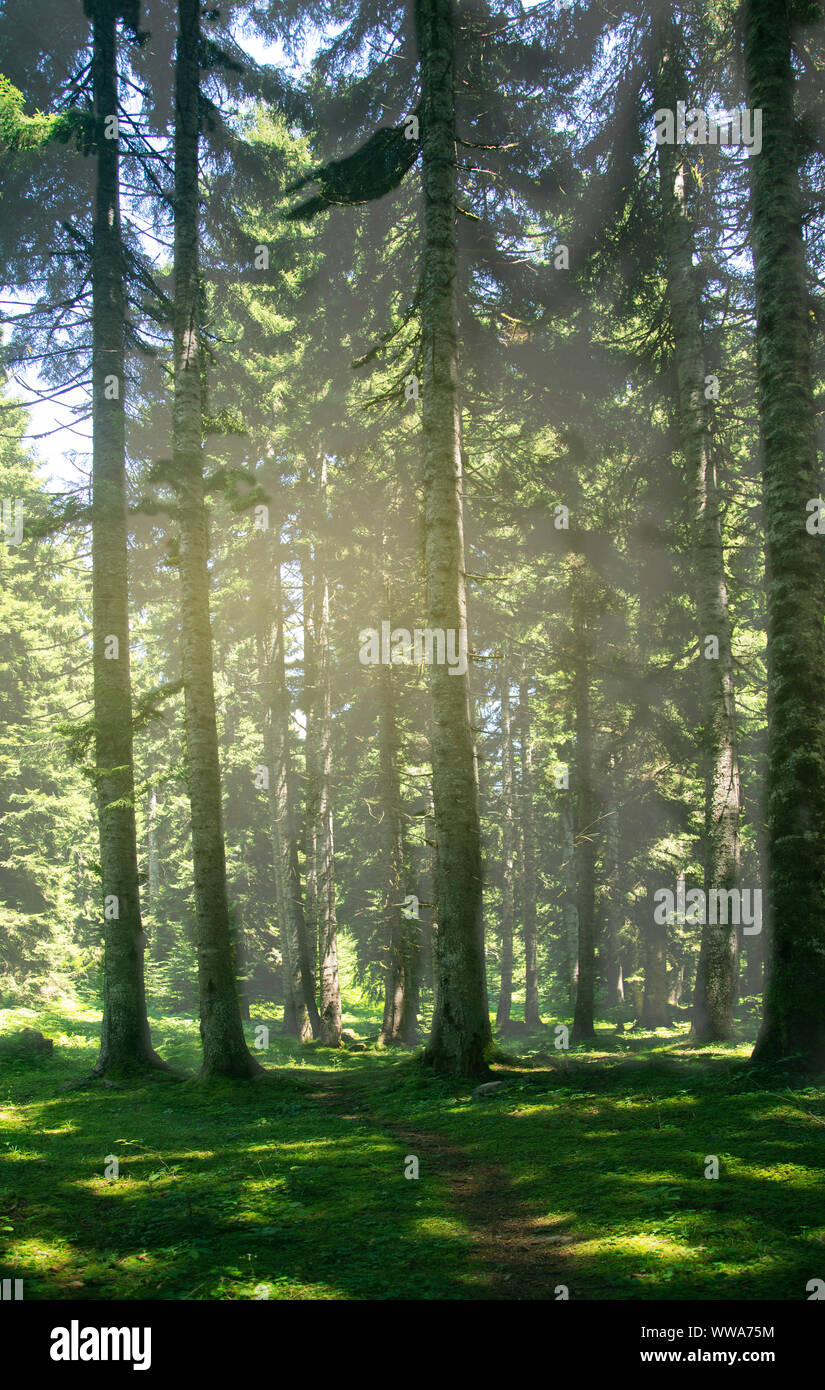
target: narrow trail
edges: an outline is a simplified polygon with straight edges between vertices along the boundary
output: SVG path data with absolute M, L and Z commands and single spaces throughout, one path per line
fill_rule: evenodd
M 370 1103 L 372 1079 L 322 1072 L 307 1087 L 307 1095 L 343 1118 L 369 1122 L 418 1158 L 423 1181 L 429 1175 L 447 1183 L 451 1215 L 457 1216 L 469 1230 L 468 1256 L 473 1276 L 459 1296 L 463 1298 L 556 1300 L 560 1284 L 569 1287 L 573 1274 L 572 1233 L 568 1226 L 528 1213 L 505 1167 L 478 1159 L 471 1147 L 460 1146 L 438 1132 L 401 1124 L 375 1112 Z

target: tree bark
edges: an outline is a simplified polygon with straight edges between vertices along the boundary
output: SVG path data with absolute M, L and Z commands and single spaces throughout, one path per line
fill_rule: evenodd
M 379 668 L 379 777 L 383 857 L 386 865 L 382 907 L 384 934 L 388 947 L 383 1018 L 379 1042 L 381 1046 L 415 1041 L 417 1029 L 414 975 L 418 951 L 411 935 L 418 922 L 404 917 L 406 851 L 401 802 L 397 719 L 391 665 L 383 663 Z
M 322 452 L 318 460 L 316 526 L 310 649 L 307 654 L 312 677 L 310 689 L 311 705 L 307 712 L 309 737 L 310 708 L 312 745 L 307 747 L 307 883 L 316 912 L 319 969 L 321 1038 L 325 1046 L 341 1046 L 342 1015 L 338 969 L 337 931 L 335 900 L 333 817 L 331 784 L 332 762 L 332 736 L 329 639 L 329 585 L 325 561 L 327 462 Z
M 135 807 L 128 599 L 128 543 L 125 462 L 125 304 L 119 192 L 119 139 L 106 137 L 107 118 L 117 117 L 117 5 L 100 0 L 86 9 L 93 19 L 93 78 L 97 155 L 92 262 L 92 340 L 93 446 L 92 485 L 93 675 L 96 783 L 104 916 L 104 971 L 101 1043 L 94 1074 L 164 1066 L 152 1047 L 145 998 L 144 964 L 145 942 L 140 907 Z
M 574 778 L 576 813 L 576 868 L 578 943 L 578 965 L 576 995 L 571 1039 L 575 1041 L 594 1039 L 595 933 L 595 885 L 597 801 L 594 784 L 592 719 L 590 703 L 590 676 L 587 646 L 587 629 L 582 600 L 575 590 L 576 581 L 574 576 L 573 606 L 574 610 L 574 692 L 576 737 Z
M 608 885 L 608 896 L 601 953 L 601 969 L 605 987 L 605 1001 L 608 1008 L 615 1008 L 624 1004 L 624 997 L 620 945 L 620 933 L 623 921 L 624 892 L 623 887 L 624 874 L 621 856 L 622 803 L 621 772 L 615 758 L 611 757 L 606 803 L 605 840 L 605 875 Z
M 528 678 L 524 675 L 519 684 L 519 720 L 521 771 L 521 828 L 522 834 L 521 895 L 522 924 L 525 958 L 525 1023 L 530 1027 L 538 1027 L 541 1023 L 539 1007 L 536 902 L 536 867 L 533 792 L 532 747 Z
M 806 504 L 820 495 L 822 483 L 817 453 L 811 367 L 810 314 L 801 211 L 788 0 L 744 0 L 745 64 L 749 104 L 762 110 L 763 146 L 750 162 L 768 603 L 768 744 L 767 829 L 770 865 L 771 948 L 763 1024 L 752 1059 L 763 1064 L 790 1057 L 799 1072 L 825 1068 L 825 649 L 825 569 L 822 537 L 808 534 Z
M 147 800 L 147 846 L 149 898 L 153 911 L 155 911 L 160 889 L 160 881 L 159 860 L 157 846 L 156 822 L 157 812 L 157 797 L 155 788 L 151 786 Z
M 644 976 L 644 993 L 639 1022 L 644 1029 L 668 1028 L 670 1022 L 668 1007 L 668 974 L 667 965 L 668 943 L 668 927 L 666 922 L 655 921 L 653 893 L 648 891 L 642 903 L 644 915 L 643 936 L 645 953 Z
M 750 996 L 763 995 L 764 983 L 763 969 L 771 933 L 766 906 L 763 901 L 763 914 L 762 931 L 754 935 L 748 935 L 745 942 L 745 993 Z M 766 885 L 769 880 L 765 829 L 760 807 L 746 796 L 744 800 L 744 809 L 754 825 L 756 880 L 759 885 Z
M 181 623 L 187 756 L 196 908 L 200 994 L 200 1027 L 203 1050 L 202 1076 L 247 1077 L 263 1070 L 246 1047 L 241 1018 L 231 938 L 222 821 L 220 770 L 213 679 L 212 646 L 209 606 L 208 541 L 202 458 L 202 368 L 198 188 L 200 0 L 179 0 L 175 78 L 174 309 L 174 379 L 173 460 L 180 534 Z
M 710 405 L 705 396 L 706 366 L 699 293 L 694 270 L 695 240 L 687 204 L 684 155 L 679 146 L 660 144 L 658 154 L 666 274 L 675 351 L 680 439 L 693 498 L 696 613 L 699 631 L 699 658 L 702 675 L 704 808 L 703 861 L 706 902 L 711 889 L 738 889 L 740 789 L 737 752 L 733 660 L 719 497 L 712 447 Z M 700 1043 L 728 1039 L 733 1035 L 733 1009 L 737 938 L 733 923 L 704 923 L 693 1003 L 693 1035 Z M 686 88 L 677 55 L 679 40 L 671 14 L 662 25 L 655 85 L 657 106 L 673 109 Z M 718 658 L 705 656 L 705 638 L 712 635 L 718 640 Z
M 286 984 L 285 1029 L 303 1042 L 320 1035 L 320 1023 L 303 909 L 295 809 L 296 796 L 292 766 L 290 727 L 291 714 L 286 681 L 283 610 L 279 536 L 271 547 L 267 533 L 261 533 L 262 544 L 267 546 L 267 571 L 272 575 L 268 619 L 261 636 L 261 671 L 264 696 L 264 745 L 269 777 L 269 796 L 273 854 Z
M 514 807 L 515 793 L 514 760 L 511 719 L 509 678 L 505 663 L 501 670 L 500 689 L 502 787 L 501 800 L 502 826 L 502 866 L 501 961 L 500 987 L 496 1018 L 496 1028 L 505 1030 L 511 1020 L 513 976 L 515 905 L 515 836 Z
M 311 547 L 311 535 L 314 528 L 314 509 L 311 504 L 312 474 L 308 466 L 304 475 L 306 489 L 302 565 L 303 649 L 303 702 L 305 718 L 304 761 L 305 787 L 304 844 L 305 870 L 305 918 L 308 947 L 311 954 L 312 975 L 315 980 L 318 961 L 319 924 L 317 858 L 317 837 L 320 795 L 318 735 L 318 694 L 314 610 L 315 606 L 314 563 Z
M 421 296 L 422 423 L 428 622 L 432 628 L 467 634 L 457 351 L 456 282 L 455 21 L 454 0 L 416 0 L 415 15 L 421 86 L 424 239 Z M 433 784 L 437 848 L 438 992 L 426 1058 L 440 1072 L 468 1077 L 487 1074 L 486 1052 L 491 1036 L 487 1004 L 482 915 L 482 874 L 477 775 L 470 713 L 468 673 L 457 674 L 442 663 L 431 667 Z
M 562 923 L 567 992 L 571 1008 L 575 1006 L 578 976 L 578 944 L 577 873 L 575 819 L 569 791 L 564 796 L 562 808 L 563 860 L 561 875 L 563 888 Z
M 431 904 L 424 921 L 422 937 L 422 973 L 432 991 L 433 999 L 433 1008 L 435 1012 L 438 990 L 438 926 L 436 913 L 437 847 L 435 839 L 435 814 L 431 782 L 429 783 L 427 811 L 424 818 L 425 864 L 422 887 L 427 902 Z

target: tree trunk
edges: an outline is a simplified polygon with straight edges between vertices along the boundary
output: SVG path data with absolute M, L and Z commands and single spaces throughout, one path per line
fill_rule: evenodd
M 745 993 L 751 997 L 756 997 L 761 995 L 763 991 L 763 979 L 764 947 L 763 932 L 749 937 L 746 944 L 745 965 Z
M 156 791 L 153 786 L 149 792 L 147 800 L 147 846 L 149 897 L 153 913 L 156 909 L 160 888 L 160 878 L 156 828 L 157 806 L 157 798 Z
M 309 655 L 313 677 L 310 693 L 312 697 L 312 748 L 307 748 L 307 884 L 312 883 L 312 894 L 317 914 L 321 1039 L 327 1047 L 341 1046 L 342 1015 L 338 969 L 337 930 L 335 903 L 333 817 L 331 786 L 331 751 L 332 737 L 329 638 L 329 586 L 325 563 L 325 553 L 327 465 L 325 456 L 321 452 L 318 462 L 315 558 L 314 562 L 311 647 Z
M 291 717 L 285 667 L 283 609 L 280 560 L 280 541 L 277 536 L 272 551 L 267 554 L 268 570 L 272 577 L 269 619 L 261 636 L 261 672 L 264 697 L 264 745 L 269 777 L 269 796 L 273 853 L 285 980 L 285 1031 L 291 1032 L 303 1042 L 320 1035 L 320 1024 L 303 911 L 295 811 L 296 804 L 291 754 L 290 721 Z M 261 533 L 262 544 L 270 545 L 268 533 Z
M 750 161 L 768 598 L 768 751 L 767 826 L 771 878 L 770 891 L 771 953 L 766 990 L 764 1020 L 752 1060 L 765 1063 L 792 1056 L 797 1071 L 825 1068 L 825 618 L 825 572 L 822 537 L 806 532 L 806 504 L 819 496 L 822 485 L 817 453 L 811 370 L 810 311 L 802 227 L 790 31 L 790 7 L 786 0 L 744 0 L 745 64 L 750 106 L 763 111 L 763 147 Z
M 304 476 L 307 491 L 303 543 L 302 572 L 303 644 L 303 702 L 305 718 L 304 761 L 305 785 L 304 850 L 305 862 L 305 925 L 313 978 L 315 980 L 318 961 L 319 922 L 318 904 L 317 837 L 320 796 L 318 733 L 318 693 L 314 613 L 315 604 L 314 563 L 311 547 L 314 510 L 310 505 L 311 474 L 308 467 Z
M 426 865 L 423 883 L 426 899 L 431 906 L 424 920 L 426 924 L 423 933 L 422 969 L 432 991 L 433 999 L 433 1011 L 435 1011 L 438 991 L 438 927 L 436 911 L 437 851 L 435 839 L 435 813 L 432 795 L 432 786 L 430 782 L 428 804 L 424 822 L 424 829 Z
M 421 296 L 422 423 L 428 621 L 431 628 L 467 635 L 457 354 L 456 269 L 455 28 L 454 0 L 416 0 L 415 15 L 421 86 L 424 224 Z M 487 1001 L 483 937 L 481 853 L 477 777 L 470 712 L 468 674 L 435 662 L 431 668 L 433 781 L 437 848 L 438 993 L 426 1060 L 440 1072 L 469 1077 L 487 1074 L 485 1054 L 491 1038 Z
M 417 922 L 404 916 L 406 854 L 403 826 L 399 772 L 398 734 L 391 664 L 382 664 L 379 668 L 379 737 L 381 830 L 383 854 L 386 870 L 383 893 L 382 914 L 388 951 L 383 1019 L 379 1042 L 382 1047 L 415 1039 L 416 1018 L 411 1016 L 409 995 L 413 983 L 411 972 L 414 965 L 410 927 L 417 927 Z
M 246 975 L 248 961 L 247 957 L 245 933 L 242 920 L 237 913 L 230 913 L 230 926 L 233 950 L 234 971 L 237 984 L 239 1007 L 241 1019 L 249 1022 L 251 1017 L 247 973 Z M 248 876 L 245 886 L 248 893 L 249 887 Z
M 699 659 L 702 676 L 704 807 L 703 863 L 706 900 L 711 889 L 738 889 L 740 789 L 737 753 L 733 660 L 718 487 L 712 451 L 710 405 L 705 396 L 706 367 L 699 295 L 694 269 L 695 241 L 687 205 L 684 156 L 678 145 L 658 145 L 660 192 L 663 214 L 665 263 L 675 350 L 680 438 L 693 497 L 696 604 L 699 633 Z M 704 923 L 693 1003 L 693 1034 L 700 1043 L 732 1037 L 735 962 L 737 947 L 736 926 L 731 923 Z M 671 16 L 664 21 L 656 83 L 656 105 L 674 110 L 686 87 L 676 56 L 679 41 Z M 705 638 L 717 638 L 718 657 L 706 656 Z
M 685 981 L 685 961 L 675 964 L 670 974 L 668 981 L 668 1004 L 675 1008 L 680 1007 Z
M 502 784 L 501 806 L 502 810 L 502 865 L 503 871 L 501 929 L 501 977 L 496 1019 L 496 1028 L 505 1029 L 509 1025 L 512 1005 L 514 928 L 515 910 L 515 888 L 514 759 L 511 722 L 509 676 L 505 664 L 501 671 L 500 700 L 501 724 Z
M 750 996 L 762 996 L 764 986 L 763 971 L 764 963 L 770 937 L 770 924 L 763 904 L 762 931 L 754 935 L 748 935 L 745 940 L 745 993 Z M 766 836 L 760 807 L 745 797 L 745 810 L 754 826 L 756 881 L 760 885 L 767 885 L 769 877 L 768 872 Z
M 620 953 L 620 934 L 624 914 L 623 867 L 621 855 L 621 773 L 615 759 L 611 757 L 606 810 L 605 833 L 605 875 L 608 885 L 608 896 L 601 953 L 601 967 L 605 988 L 605 1001 L 608 1008 L 616 1008 L 624 1004 L 624 991 Z
M 92 253 L 93 320 L 92 325 L 93 457 L 92 495 L 93 665 L 96 782 L 104 917 L 104 973 L 101 1042 L 95 1073 L 164 1066 L 152 1047 L 145 1000 L 144 965 L 145 940 L 140 909 L 135 808 L 129 632 L 124 402 L 124 348 L 125 304 L 119 196 L 119 147 L 117 138 L 106 138 L 106 120 L 117 115 L 116 4 L 98 4 L 93 11 L 93 75 L 97 149 L 97 170 Z
M 657 922 L 654 915 L 653 894 L 649 891 L 643 900 L 642 910 L 645 914 L 643 928 L 645 957 L 644 972 L 644 993 L 639 1022 L 644 1029 L 666 1028 L 671 1024 L 668 1008 L 668 971 L 667 967 L 668 929 L 666 922 Z
M 578 976 L 578 922 L 577 899 L 576 845 L 574 816 L 569 791 L 564 796 L 562 812 L 563 860 L 561 875 L 563 890 L 563 938 L 567 991 L 571 1008 L 575 1005 Z
M 525 963 L 525 1023 L 530 1027 L 541 1026 L 539 1007 L 536 905 L 536 871 L 533 793 L 532 754 L 528 678 L 524 674 L 519 686 L 519 713 L 521 768 L 521 820 L 522 842 L 521 877 L 521 901 Z
M 587 649 L 587 629 L 578 598 L 574 593 L 575 651 L 574 690 L 576 741 L 574 778 L 577 814 L 576 837 L 576 867 L 578 935 L 578 967 L 576 996 L 571 1037 L 575 1042 L 594 1038 L 595 932 L 595 882 L 597 805 L 594 785 L 592 720 L 590 707 L 589 664 Z
M 174 387 L 173 462 L 180 529 L 181 623 L 187 753 L 197 927 L 203 1076 L 245 1077 L 263 1070 L 246 1047 L 240 1012 L 231 937 L 222 824 L 220 771 L 213 681 L 212 644 L 209 608 L 208 542 L 202 459 L 202 355 L 200 334 L 201 290 L 199 271 L 198 178 L 200 0 L 178 0 L 179 30 L 175 65 L 174 326 Z

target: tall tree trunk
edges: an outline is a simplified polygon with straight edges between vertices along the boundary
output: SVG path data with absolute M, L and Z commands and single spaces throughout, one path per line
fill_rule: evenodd
M 501 670 L 500 692 L 502 775 L 501 807 L 502 817 L 502 865 L 503 871 L 501 927 L 501 973 L 496 1022 L 497 1029 L 506 1029 L 510 1022 L 512 1003 L 515 902 L 515 839 L 514 806 L 515 793 L 514 760 L 511 720 L 509 676 L 505 662 Z
M 422 921 L 412 918 L 405 921 L 405 985 L 400 1033 L 401 1040 L 409 1046 L 417 1044 L 420 1039 L 420 1002 L 422 967 Z
M 578 935 L 578 967 L 576 996 L 571 1037 L 575 1042 L 594 1038 L 595 937 L 595 884 L 597 803 L 594 784 L 592 720 L 590 702 L 590 666 L 587 648 L 588 636 L 582 601 L 574 591 L 574 691 L 576 736 L 574 778 L 577 817 L 576 832 L 576 867 Z
M 415 18 L 421 83 L 424 231 L 421 299 L 422 421 L 428 620 L 430 627 L 467 635 L 457 352 L 456 285 L 455 0 L 415 0 Z M 435 662 L 431 668 L 433 785 L 438 853 L 437 892 L 439 987 L 426 1060 L 441 1072 L 470 1077 L 487 1073 L 485 1055 L 491 1036 L 487 999 L 483 937 L 481 851 L 477 776 L 470 711 L 468 674 Z
M 624 868 L 621 856 L 621 773 L 615 757 L 611 756 L 606 807 L 605 834 L 605 873 L 609 894 L 606 910 L 601 955 L 601 969 L 605 987 L 605 998 L 608 1009 L 623 1005 L 624 999 L 620 946 L 620 933 L 623 920 L 624 894 Z
M 305 923 L 313 976 L 315 980 L 318 960 L 319 919 L 317 856 L 317 839 L 320 797 L 320 782 L 318 736 L 318 684 L 315 633 L 315 606 L 314 561 L 311 538 L 314 527 L 314 511 L 307 491 L 302 551 L 303 669 L 303 702 L 305 718 L 304 761 L 305 787 L 304 846 L 305 868 Z M 304 476 L 307 490 L 312 486 L 311 473 L 308 467 Z
M 151 787 L 147 799 L 147 846 L 149 898 L 153 913 L 156 909 L 160 888 L 160 877 L 156 827 L 157 809 L 157 796 L 155 787 Z
M 822 483 L 817 453 L 811 371 L 810 314 L 802 225 L 788 0 L 744 0 L 745 61 L 749 104 L 763 111 L 763 150 L 750 161 L 768 597 L 768 783 L 767 830 L 769 843 L 771 948 L 763 1024 L 752 1059 L 764 1063 L 792 1056 L 798 1070 L 825 1068 L 825 643 L 825 568 L 822 537 L 808 534 L 806 504 L 820 495 Z
M 525 1023 L 530 1027 L 538 1027 L 541 1023 L 539 1007 L 536 902 L 536 872 L 532 758 L 532 744 L 529 697 L 529 681 L 525 673 L 520 681 L 518 714 L 520 739 L 521 775 L 521 828 L 522 832 L 521 891 L 522 924 L 525 958 Z
M 667 1028 L 671 1024 L 668 1008 L 668 922 L 656 922 L 653 906 L 653 892 L 649 891 L 642 900 L 644 955 L 644 992 L 639 1022 L 644 1029 Z
M 567 992 L 571 1008 L 575 1006 L 578 976 L 578 943 L 577 872 L 575 820 L 569 791 L 563 798 L 562 811 L 563 861 L 561 875 L 563 888 L 562 923 Z
M 748 936 L 745 948 L 745 994 L 751 997 L 756 997 L 762 995 L 764 986 L 763 973 L 765 953 L 765 930 L 763 922 L 763 931 L 757 934 Z
M 285 825 L 288 793 L 286 780 L 284 710 L 281 704 L 275 665 L 283 636 L 278 542 L 271 549 L 268 532 L 261 532 L 259 543 L 264 550 L 263 571 L 266 576 L 266 598 L 260 626 L 257 633 L 257 661 L 263 709 L 263 735 L 264 757 L 268 778 L 269 825 L 282 965 L 284 1000 L 283 1031 L 307 1042 L 312 1032 L 304 999 L 297 945 L 292 928 L 288 890 L 289 842 Z M 289 713 L 287 704 L 285 718 L 288 723 Z
M 422 971 L 426 971 L 425 977 L 432 991 L 433 999 L 433 1011 L 435 1011 L 438 991 L 438 926 L 436 913 L 437 847 L 435 840 L 435 813 L 432 795 L 432 787 L 430 783 L 427 810 L 424 820 L 425 860 L 425 868 L 423 876 L 423 886 L 427 902 L 431 905 L 424 919 L 422 961 Z
M 705 782 L 703 863 L 706 900 L 711 889 L 738 889 L 740 789 L 737 753 L 733 660 L 718 486 L 712 453 L 710 407 L 705 395 L 706 368 L 699 292 L 694 268 L 695 240 L 687 204 L 684 155 L 680 146 L 660 144 L 658 154 L 666 272 L 675 350 L 680 438 L 693 497 L 696 600 L 702 680 L 702 758 Z M 733 1033 L 734 978 L 737 947 L 736 925 L 707 922 L 703 926 L 693 1005 L 693 1035 L 701 1042 L 729 1039 Z M 655 80 L 657 105 L 673 110 L 687 87 L 678 57 L 679 36 L 670 14 L 662 25 L 658 69 Z M 718 656 L 706 656 L 705 639 L 716 637 Z
M 135 806 L 129 633 L 124 401 L 124 346 L 125 304 L 119 194 L 119 144 L 106 120 L 117 117 L 116 4 L 99 1 L 86 7 L 93 20 L 93 77 L 97 151 L 97 167 L 92 256 L 93 317 L 92 332 L 93 454 L 92 498 L 93 662 L 96 781 L 104 918 L 104 973 L 101 1045 L 94 1073 L 163 1065 L 152 1047 L 146 1008 L 144 974 L 145 939 L 140 914 Z
M 668 979 L 668 1004 L 675 1008 L 680 1006 L 684 987 L 685 975 L 685 962 L 681 961 L 674 965 Z
M 198 188 L 200 0 L 179 0 L 175 78 L 174 313 L 174 381 L 173 460 L 180 530 L 181 623 L 187 753 L 197 927 L 203 1076 L 245 1077 L 263 1070 L 246 1047 L 239 1005 L 228 904 L 222 818 L 220 770 L 213 682 L 212 643 L 209 608 L 208 542 L 202 459 L 202 371 Z
M 321 1039 L 327 1047 L 341 1046 L 342 1014 L 338 968 L 337 928 L 335 900 L 333 819 L 331 778 L 332 770 L 332 733 L 329 638 L 329 584 L 326 568 L 325 534 L 328 524 L 326 509 L 327 469 L 326 457 L 321 451 L 318 460 L 315 557 L 314 561 L 311 644 L 308 656 L 313 674 L 312 689 L 312 748 L 307 748 L 307 886 L 312 882 L 312 894 L 317 915 Z
M 230 913 L 230 925 L 232 940 L 234 967 L 237 984 L 239 1007 L 242 1020 L 249 1021 L 251 1017 L 247 973 L 247 956 L 245 932 L 242 919 L 239 913 Z M 247 874 L 245 885 L 247 892 L 249 891 L 249 879 Z
M 759 996 L 764 992 L 763 969 L 770 933 L 770 924 L 766 919 L 767 915 L 763 909 L 762 929 L 759 933 L 747 936 L 745 942 L 745 993 L 750 996 Z M 743 802 L 744 811 L 753 823 L 754 829 L 756 873 L 756 884 L 766 885 L 769 879 L 765 830 L 760 806 L 745 795 Z
M 286 680 L 280 550 L 280 540 L 277 535 L 267 557 L 267 568 L 272 577 L 268 621 L 261 636 L 261 669 L 264 698 L 264 744 L 269 777 L 269 795 L 273 853 L 286 986 L 285 1027 L 303 1042 L 320 1035 L 320 1023 L 303 910 L 295 810 L 296 802 L 291 753 L 290 722 L 291 714 Z M 262 544 L 270 546 L 268 533 L 261 533 Z
M 379 796 L 383 857 L 386 868 L 382 907 L 385 940 L 388 948 L 383 1019 L 379 1041 L 382 1047 L 410 1040 L 404 1030 L 410 1028 L 410 1008 L 407 996 L 411 984 L 410 922 L 404 917 L 405 879 L 405 843 L 401 805 L 399 770 L 398 734 L 391 664 L 382 664 L 379 668 Z

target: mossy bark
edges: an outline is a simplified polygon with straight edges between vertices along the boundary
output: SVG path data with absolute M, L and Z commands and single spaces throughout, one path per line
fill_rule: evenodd
M 762 1028 L 752 1058 L 763 1063 L 791 1057 L 799 1071 L 825 1068 L 825 657 L 825 567 L 822 536 L 808 535 L 806 503 L 821 494 L 822 480 L 817 454 L 811 368 L 810 313 L 802 224 L 791 46 L 791 20 L 788 0 L 745 0 L 743 14 L 748 105 L 762 110 L 763 146 L 751 160 L 751 196 L 768 604 L 768 734 L 767 821 L 772 936 Z

